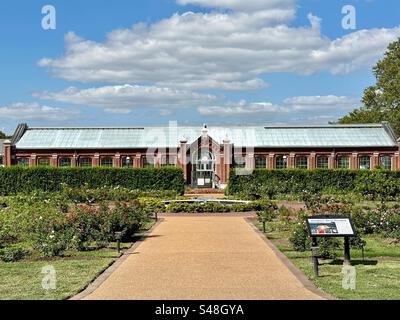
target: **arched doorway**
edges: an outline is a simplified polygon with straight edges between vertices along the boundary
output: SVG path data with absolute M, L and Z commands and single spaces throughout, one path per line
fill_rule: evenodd
M 192 163 L 192 173 L 193 171 L 192 180 L 192 186 L 196 188 L 215 188 L 215 184 L 216 160 L 214 154 L 207 149 L 201 149 L 193 154 Z

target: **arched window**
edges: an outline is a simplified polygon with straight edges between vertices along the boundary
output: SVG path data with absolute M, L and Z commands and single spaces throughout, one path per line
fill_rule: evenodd
M 299 169 L 308 169 L 308 158 L 305 156 L 300 156 L 296 158 L 296 168 Z
M 176 156 L 170 155 L 166 155 L 162 157 L 161 166 L 175 166 L 176 164 Z
M 392 168 L 392 160 L 391 156 L 387 155 L 385 155 L 380 157 L 380 166 L 387 170 L 391 170 Z
M 88 157 L 81 157 L 79 163 L 80 163 L 80 167 L 92 167 L 92 159 Z
M 235 168 L 242 169 L 246 168 L 246 162 L 245 157 L 241 156 L 235 156 L 234 161 Z
M 18 158 L 17 161 L 17 165 L 22 166 L 29 166 L 29 159 L 27 158 Z
M 129 156 L 125 156 L 121 158 L 122 162 L 121 161 L 122 167 L 132 167 L 134 162 L 133 157 Z
M 349 169 L 350 167 L 350 157 L 348 156 L 339 156 L 337 162 L 337 168 L 342 169 Z
M 154 167 L 155 163 L 155 159 L 154 156 L 149 155 L 147 156 L 143 156 L 142 159 L 142 167 L 145 168 Z
M 62 167 L 71 167 L 71 158 L 65 157 L 63 157 L 59 159 L 59 166 Z
M 288 165 L 288 156 L 284 155 L 280 155 L 275 158 L 275 168 L 278 169 L 286 169 Z
M 318 156 L 317 159 L 317 169 L 328 169 L 329 167 L 329 161 L 327 156 Z
M 262 156 L 256 156 L 255 159 L 255 168 L 258 169 L 265 169 L 266 167 L 266 157 Z
M 42 158 L 38 158 L 38 166 L 50 166 L 50 159 L 46 157 L 40 157 Z
M 102 157 L 101 160 L 101 166 L 104 167 L 113 167 L 113 158 L 111 157 Z
M 359 169 L 364 170 L 370 170 L 371 166 L 370 156 L 361 156 L 359 159 Z

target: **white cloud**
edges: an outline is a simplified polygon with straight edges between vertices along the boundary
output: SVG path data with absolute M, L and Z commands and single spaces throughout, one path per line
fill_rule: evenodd
M 233 104 L 229 104 L 222 106 L 202 106 L 198 108 L 198 112 L 203 115 L 215 115 L 213 116 L 222 115 L 241 115 L 252 114 L 275 113 L 284 113 L 288 110 L 268 102 L 263 102 L 249 103 L 244 100 L 242 100 L 237 103 Z
M 292 111 L 306 111 L 315 112 L 346 111 L 350 111 L 358 107 L 360 103 L 360 100 L 343 96 L 328 95 L 326 96 L 301 96 L 289 98 L 284 100 L 285 105 Z
M 72 87 L 60 92 L 54 93 L 46 92 L 35 94 L 38 98 L 74 104 L 91 106 L 103 108 L 106 112 L 121 113 L 128 113 L 133 109 L 137 107 L 159 107 L 164 108 L 168 107 L 172 108 L 196 106 L 200 104 L 205 104 L 217 99 L 211 95 L 195 93 L 190 91 L 156 87 L 152 86 L 123 85 L 121 86 L 107 86 L 95 88 L 83 89 Z
M 279 115 L 283 118 L 292 119 L 302 113 L 302 118 L 311 120 L 320 121 L 328 119 L 331 120 L 336 117 L 338 112 L 347 112 L 352 110 L 357 107 L 359 103 L 359 99 L 350 98 L 345 96 L 326 95 L 328 96 L 301 96 L 288 98 L 283 101 L 282 105 L 274 104 L 270 102 L 249 102 L 242 100 L 236 103 L 227 103 L 217 106 L 202 106 L 197 109 L 200 114 L 207 116 L 238 116 L 256 114 L 270 114 Z
M 284 1 L 282 6 L 281 1 L 181 0 L 180 4 L 191 3 L 237 9 L 231 12 L 191 13 L 175 14 L 171 17 L 149 25 L 141 24 L 134 25 L 131 29 L 121 29 L 110 32 L 104 42 L 99 42 L 82 39 L 71 32 L 66 35 L 66 53 L 58 58 L 44 58 L 38 63 L 57 76 L 68 80 L 88 82 L 130 83 L 195 90 L 202 89 L 242 90 L 259 89 L 266 85 L 261 78 L 269 73 L 284 72 L 303 74 L 310 74 L 321 71 L 328 71 L 334 74 L 351 72 L 363 66 L 370 66 L 381 57 L 389 43 L 400 36 L 400 28 L 360 30 L 334 40 L 323 35 L 320 28 L 321 20 L 313 15 L 308 15 L 310 26 L 298 27 L 290 26 L 290 16 L 277 14 L 291 8 L 292 1 Z
M 56 121 L 65 120 L 72 118 L 80 113 L 75 110 L 66 110 L 59 108 L 41 105 L 37 103 L 23 103 L 19 102 L 9 105 L 0 107 L 0 117 L 5 118 L 23 120 L 52 120 Z

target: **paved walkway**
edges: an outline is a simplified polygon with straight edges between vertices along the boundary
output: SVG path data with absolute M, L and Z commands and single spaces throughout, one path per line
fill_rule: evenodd
M 84 299 L 175 299 L 179 300 L 202 299 L 214 299 L 219 300 L 228 299 L 322 299 L 319 295 L 307 289 L 307 282 L 300 281 L 278 257 L 267 243 L 248 223 L 243 217 L 217 216 L 210 217 L 202 216 L 172 217 L 167 217 L 101 285 Z

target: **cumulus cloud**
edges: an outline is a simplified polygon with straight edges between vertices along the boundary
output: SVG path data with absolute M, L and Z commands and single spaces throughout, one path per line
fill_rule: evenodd
M 301 96 L 288 98 L 284 100 L 282 105 L 274 104 L 270 102 L 249 102 L 242 100 L 236 103 L 228 103 L 218 106 L 202 106 L 197 109 L 200 114 L 207 116 L 236 116 L 256 114 L 279 114 L 284 118 L 288 119 L 301 113 L 304 117 L 304 119 L 317 120 L 332 119 L 337 112 L 347 112 L 352 110 L 358 106 L 359 101 L 360 100 L 343 96 L 328 95 L 326 96 Z
M 81 89 L 71 87 L 63 91 L 54 93 L 46 92 L 34 94 L 35 96 L 44 99 L 74 104 L 91 106 L 103 108 L 106 112 L 121 113 L 128 113 L 133 109 L 137 107 L 159 107 L 163 108 L 170 107 L 174 108 L 196 106 L 200 104 L 209 103 L 217 98 L 212 95 L 195 93 L 190 91 L 151 86 L 127 85 L 107 86 L 95 88 Z
M 239 115 L 252 114 L 275 113 L 284 113 L 289 111 L 284 108 L 280 107 L 269 102 L 260 102 L 250 103 L 244 100 L 242 100 L 237 103 L 233 104 L 229 104 L 222 106 L 202 106 L 198 108 L 198 112 L 203 115 Z
M 289 98 L 285 99 L 284 102 L 288 108 L 292 111 L 308 111 L 312 112 L 341 111 L 350 111 L 358 107 L 360 103 L 360 99 L 351 98 L 344 96 L 326 95 L 328 96 L 301 96 Z
M 71 32 L 65 36 L 66 50 L 60 58 L 44 58 L 39 61 L 40 66 L 48 68 L 54 75 L 68 80 L 84 82 L 98 82 L 142 84 L 164 87 L 195 90 L 204 89 L 240 90 L 259 89 L 266 86 L 261 77 L 276 72 L 287 72 L 301 74 L 310 74 L 321 71 L 328 71 L 334 74 L 351 72 L 363 66 L 371 66 L 384 52 L 388 44 L 400 36 L 400 27 L 360 30 L 332 40 L 321 33 L 321 21 L 317 16 L 309 15 L 309 25 L 300 27 L 290 26 L 290 17 L 286 15 L 281 16 L 273 10 L 287 11 L 294 8 L 293 1 L 272 1 L 198 0 L 179 0 L 181 4 L 194 4 L 234 9 L 233 11 L 223 12 L 175 14 L 171 17 L 149 25 L 137 24 L 129 29 L 114 30 L 108 34 L 105 41 L 101 42 L 83 39 Z
M 25 103 L 20 102 L 0 107 L 0 117 L 5 118 L 23 120 L 52 120 L 56 121 L 65 120 L 69 119 L 77 115 L 79 112 L 75 110 L 66 110 L 59 108 L 42 105 L 40 105 L 37 103 Z

